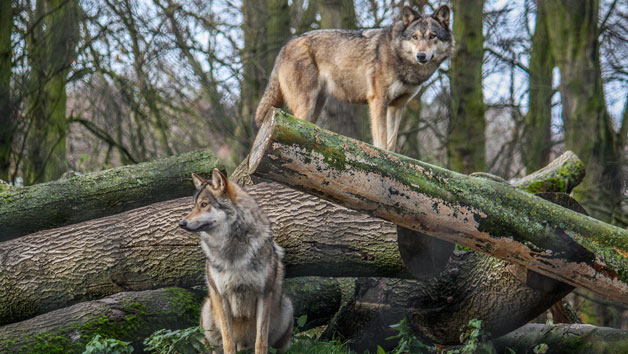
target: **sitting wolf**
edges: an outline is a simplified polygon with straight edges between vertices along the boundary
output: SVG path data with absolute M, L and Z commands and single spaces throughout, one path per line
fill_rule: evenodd
M 285 103 L 296 117 L 315 123 L 329 94 L 342 101 L 369 105 L 372 138 L 374 146 L 394 151 L 401 117 L 406 103 L 419 91 L 419 85 L 427 80 L 438 68 L 442 62 L 453 54 L 454 40 L 449 26 L 450 8 L 444 4 L 431 15 L 422 15 L 406 5 L 402 10 L 401 19 L 388 28 L 359 30 L 315 30 L 293 38 L 278 53 L 268 84 L 257 108 L 255 119 L 258 128 L 272 107 L 280 107 Z
M 230 354 L 251 348 L 255 344 L 255 354 L 267 353 L 269 344 L 283 353 L 290 346 L 293 324 L 293 310 L 291 300 L 281 292 L 284 273 L 282 261 L 284 250 L 273 241 L 270 222 L 251 197 L 236 184 L 230 181 L 215 168 L 210 182 L 193 173 L 192 177 L 197 190 L 194 195 L 194 209 L 178 224 L 186 230 L 200 233 L 201 246 L 206 255 L 206 277 L 209 294 L 202 307 L 200 321 L 209 345 L 223 348 L 224 352 Z

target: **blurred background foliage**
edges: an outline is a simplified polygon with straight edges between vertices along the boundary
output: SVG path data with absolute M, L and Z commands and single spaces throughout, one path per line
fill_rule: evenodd
M 0 180 L 26 185 L 58 179 L 67 171 L 85 172 L 144 161 L 208 147 L 232 169 L 244 158 L 255 135 L 253 116 L 279 48 L 293 35 L 320 28 L 367 28 L 391 25 L 403 2 L 392 0 L 141 0 L 6 0 L 0 2 Z M 573 193 L 592 216 L 625 228 L 628 224 L 628 196 L 626 192 L 628 119 L 628 2 L 615 0 L 475 0 L 431 1 L 419 0 L 410 3 L 428 14 L 444 2 L 453 7 L 453 27 L 458 46 L 454 57 L 440 68 L 409 103 L 400 130 L 398 149 L 399 153 L 466 173 L 483 170 L 509 179 L 537 170 L 564 150 L 572 150 L 587 164 L 587 178 Z M 318 124 L 342 134 L 370 142 L 366 107 L 329 100 Z M 588 323 L 628 328 L 627 307 L 607 302 L 591 294 L 579 293 L 570 299 Z

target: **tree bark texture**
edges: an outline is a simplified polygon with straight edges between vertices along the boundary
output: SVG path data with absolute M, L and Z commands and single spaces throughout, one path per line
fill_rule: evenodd
M 453 0 L 453 30 L 456 41 L 456 51 L 451 60 L 450 76 L 452 109 L 452 114 L 449 129 L 448 151 L 449 165 L 455 171 L 466 173 L 486 170 L 485 153 L 485 111 L 482 88 L 482 66 L 484 49 L 483 24 L 483 0 Z
M 550 353 L 591 354 L 620 354 L 628 352 L 628 331 L 614 328 L 593 326 L 585 324 L 557 325 L 528 324 L 494 341 L 497 352 L 502 352 L 509 347 L 517 353 L 532 353 L 535 346 L 542 343 L 547 344 Z
M 119 293 L 102 299 L 80 303 L 69 307 L 60 309 L 20 322 L 0 327 L 0 352 L 5 353 L 23 352 L 47 354 L 57 349 L 65 353 L 72 352 L 82 352 L 86 343 L 97 334 L 107 337 L 131 342 L 137 353 L 143 347 L 142 340 L 160 328 L 174 330 L 198 325 L 200 308 L 208 290 L 188 290 L 180 288 L 165 288 L 163 289 Z M 295 318 L 307 314 L 308 320 L 306 327 L 326 323 L 340 306 L 341 292 L 338 281 L 333 278 L 301 277 L 285 280 L 284 290 L 293 302 Z
M 368 144 L 335 134 L 276 110 L 272 117 L 264 122 L 254 143 L 249 159 L 249 173 L 275 180 L 357 210 L 392 221 L 398 225 L 418 231 L 489 254 L 575 286 L 580 286 L 622 303 L 628 303 L 628 231 L 582 215 L 531 195 L 503 182 L 463 175 L 400 155 L 376 148 Z
M 204 256 L 199 246 L 198 236 L 180 229 L 177 222 L 192 209 L 191 196 L 135 209 L 119 214 L 50 230 L 42 231 L 2 243 L 0 250 L 0 325 L 13 322 L 82 301 L 101 298 L 122 291 L 136 291 L 169 286 L 189 287 L 204 283 Z M 248 189 L 269 216 L 273 225 L 274 237 L 286 250 L 287 276 L 321 275 L 328 276 L 406 276 L 397 248 L 393 225 L 354 211 L 334 206 L 333 204 L 275 183 L 262 183 Z
M 51 182 L 20 188 L 7 188 L 0 190 L 0 241 L 6 241 L 36 231 L 75 223 L 114 214 L 156 202 L 191 195 L 193 188 L 191 181 L 191 173 L 204 174 L 209 175 L 214 167 L 222 168 L 220 164 L 209 150 L 189 153 L 160 160 L 64 178 Z

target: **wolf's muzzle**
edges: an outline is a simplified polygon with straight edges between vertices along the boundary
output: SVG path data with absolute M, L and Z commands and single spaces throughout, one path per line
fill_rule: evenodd
M 417 61 L 421 64 L 426 64 L 428 62 L 427 58 L 427 54 L 425 53 L 419 52 L 421 53 L 417 53 L 416 56 Z
M 209 222 L 199 225 L 195 226 L 197 227 L 192 227 L 188 224 L 187 220 L 184 219 L 179 222 L 179 226 L 182 228 L 187 231 L 193 232 L 200 231 L 206 231 L 210 229 L 215 223 L 215 221 Z

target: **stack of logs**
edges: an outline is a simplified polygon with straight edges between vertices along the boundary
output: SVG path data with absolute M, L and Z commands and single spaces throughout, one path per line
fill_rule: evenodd
M 565 296 L 574 285 L 592 288 L 591 284 L 602 284 L 606 296 L 626 303 L 626 232 L 583 216 L 575 216 L 523 192 L 569 192 L 583 177 L 584 167 L 574 154 L 567 152 L 544 169 L 511 184 L 479 177 L 463 176 L 425 164 L 413 166 L 413 177 L 428 176 L 439 184 L 447 184 L 463 196 L 476 193 L 479 203 L 489 203 L 482 194 L 489 190 L 513 219 L 525 216 L 535 238 L 505 223 L 489 222 L 503 216 L 465 203 L 465 209 L 455 202 L 452 192 L 422 181 L 411 181 L 421 188 L 418 199 L 403 185 L 408 182 L 408 159 L 319 129 L 278 112 L 261 130 L 250 157 L 230 177 L 245 186 L 271 218 L 275 240 L 286 249 L 286 290 L 295 304 L 295 315 L 308 314 L 308 326 L 328 324 L 326 334 L 340 332 L 358 350 L 394 346 L 394 341 L 385 342 L 390 326 L 406 316 L 423 340 L 446 345 L 459 343 L 459 330 L 471 319 L 483 319 L 485 329 L 497 337 L 524 325 Z M 202 151 L 153 162 L 82 175 L 72 175 L 54 182 L 23 188 L 0 186 L 0 352 L 31 351 L 53 344 L 68 351 L 80 351 L 95 333 L 133 342 L 141 349 L 141 340 L 157 329 L 197 326 L 199 305 L 204 295 L 204 259 L 196 236 L 178 229 L 178 220 L 191 209 L 193 187 L 189 176 L 193 172 L 206 176 L 219 164 L 210 152 Z M 412 280 L 398 251 L 396 226 L 375 216 L 391 219 L 398 224 L 485 252 L 457 251 L 434 273 Z M 527 327 L 503 337 L 495 343 L 512 348 L 534 344 L 529 333 L 549 333 L 548 328 Z M 607 342 L 628 344 L 625 332 L 609 329 L 595 329 L 597 337 Z M 400 196 L 438 212 L 439 218 L 422 211 L 416 217 L 394 198 Z M 573 233 L 574 225 L 604 233 L 597 240 L 613 238 L 613 244 L 587 241 L 585 232 Z M 484 230 L 468 233 L 451 223 L 463 215 L 469 225 L 483 224 Z M 357 190 L 366 188 L 372 195 L 384 184 L 389 195 L 372 203 Z M 550 329 L 559 337 L 562 330 L 591 336 L 591 328 L 575 324 L 567 329 L 557 326 Z M 370 172 L 358 186 L 353 179 L 365 165 Z M 296 189 L 303 190 L 352 207 L 346 208 Z M 596 270 L 588 283 L 580 279 L 593 266 Z M 558 237 L 553 221 L 563 219 Z M 523 200 L 519 212 L 509 203 Z M 546 220 L 545 228 L 535 228 L 537 220 Z M 385 174 L 373 167 L 379 165 L 389 172 Z M 406 170 L 390 167 L 397 162 Z M 293 185 L 293 189 L 270 179 Z

